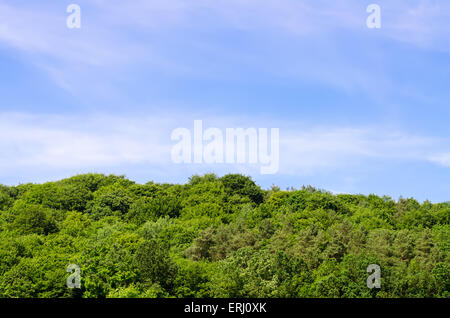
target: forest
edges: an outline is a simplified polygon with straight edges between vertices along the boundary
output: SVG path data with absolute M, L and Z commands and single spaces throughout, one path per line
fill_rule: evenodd
M 450 298 L 450 202 L 441 203 L 419 202 L 414 199 L 372 195 L 335 194 L 309 186 L 284 190 L 274 186 L 264 190 L 249 177 L 240 174 L 192 176 L 186 184 L 136 183 L 123 176 L 95 174 L 84 174 L 54 182 L 0 186 L 0 297 L 5 298 L 211 298 L 221 297 L 266 298 Z M 368 288 L 366 281 L 369 275 L 366 270 L 371 263 L 381 267 L 381 288 Z M 80 288 L 68 288 L 67 279 L 71 273 L 66 270 L 71 263 L 80 267 Z

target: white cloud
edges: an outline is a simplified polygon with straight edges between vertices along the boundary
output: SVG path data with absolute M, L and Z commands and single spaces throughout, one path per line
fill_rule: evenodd
M 36 59 L 40 56 L 44 56 L 53 58 L 70 63 L 79 63 L 91 66 L 110 65 L 125 59 L 120 57 L 121 46 L 116 48 L 107 40 L 111 34 L 104 34 L 101 26 L 84 31 L 79 30 L 79 32 L 67 28 L 65 23 L 66 15 L 64 10 L 59 15 L 51 11 L 46 11 L 45 8 L 29 8 L 10 6 L 4 4 L 0 4 L 0 40 L 11 47 L 18 49 L 28 54 L 32 54 Z
M 88 78 L 104 73 L 100 81 L 110 81 L 112 71 L 116 78 L 123 68 L 139 65 L 139 69 L 163 69 L 168 72 L 199 74 L 203 76 L 223 75 L 241 64 L 272 73 L 321 81 L 348 91 L 357 88 L 369 91 L 381 86 L 389 87 L 389 77 L 384 65 L 384 55 L 370 46 L 342 43 L 337 39 L 345 34 L 359 42 L 375 33 L 368 31 L 365 25 L 366 16 L 365 7 L 360 1 L 342 1 L 215 0 L 183 1 L 179 0 L 137 1 L 102 0 L 88 1 L 81 0 L 83 27 L 79 30 L 68 30 L 65 25 L 66 13 L 63 6 L 31 6 L 0 4 L 0 42 L 27 54 L 31 62 L 40 66 L 63 88 L 70 90 L 73 85 L 85 83 Z M 424 47 L 450 50 L 449 34 L 450 26 L 450 4 L 427 1 L 404 1 L 381 1 L 384 22 L 379 36 Z M 270 39 L 262 42 L 252 41 L 256 47 L 244 49 L 238 46 L 211 41 L 211 33 L 229 31 Z M 353 49 L 367 58 L 359 62 L 349 51 Z M 276 41 L 286 36 L 284 44 Z M 281 44 L 285 49 L 273 51 Z M 375 61 L 369 65 L 366 60 Z
M 171 160 L 171 149 L 174 143 L 169 139 L 173 129 L 180 127 L 180 122 L 185 122 L 188 129 L 192 129 L 192 115 L 180 114 L 172 118 L 156 115 L 151 117 L 139 116 L 111 116 L 103 114 L 96 114 L 80 116 L 60 116 L 2 113 L 0 117 L 0 148 L 2 152 L 0 160 L 0 174 L 28 174 L 30 170 L 51 172 L 62 171 L 114 171 L 118 167 L 122 167 L 125 171 L 144 166 L 162 173 L 187 170 L 193 173 L 200 171 L 216 171 L 233 169 L 242 172 L 256 172 L 254 165 L 174 165 Z M 429 161 L 450 167 L 450 153 L 435 157 L 436 150 L 445 147 L 445 142 L 435 138 L 416 136 L 379 127 L 366 128 L 346 127 L 286 128 L 280 127 L 280 175 L 309 175 L 330 170 L 341 169 L 350 171 L 355 164 L 370 166 L 370 161 L 389 162 L 394 160 L 403 162 L 416 161 L 429 162 Z M 236 127 L 237 122 L 248 122 L 240 127 L 261 127 L 272 128 L 271 124 L 242 118 L 234 119 L 230 117 L 225 119 L 217 118 L 204 119 L 204 129 L 215 126 L 219 128 Z
M 446 167 L 450 167 L 450 152 L 446 153 L 442 153 L 434 155 L 429 158 L 429 161 L 440 165 Z
M 375 160 L 388 162 L 393 160 L 410 161 L 421 161 L 426 160 L 426 156 L 442 142 L 438 139 L 411 135 L 403 132 L 389 130 L 381 128 L 322 127 L 313 129 L 309 131 L 289 131 L 282 140 L 282 147 L 288 155 L 281 158 L 281 165 L 285 165 L 286 169 L 292 173 L 300 172 L 307 174 L 313 174 L 325 169 L 348 169 L 357 164 L 367 164 L 367 160 Z
M 385 6 L 388 11 L 387 19 L 387 26 L 390 31 L 389 35 L 394 39 L 401 42 L 405 42 L 423 48 L 440 50 L 450 52 L 450 4 L 446 1 L 437 1 L 421 0 L 423 1 L 402 2 L 402 7 L 389 11 L 389 4 Z
M 76 116 L 31 115 L 23 114 L 1 114 L 0 119 L 0 145 L 3 154 L 0 160 L 0 166 L 3 171 L 16 167 L 40 167 L 45 166 L 55 168 L 77 168 L 111 166 L 140 163 L 155 164 L 165 163 L 167 159 L 163 157 L 168 151 L 170 145 L 164 143 L 164 133 L 161 128 L 161 121 L 155 118 L 129 118 L 102 116 L 94 116 L 83 118 Z

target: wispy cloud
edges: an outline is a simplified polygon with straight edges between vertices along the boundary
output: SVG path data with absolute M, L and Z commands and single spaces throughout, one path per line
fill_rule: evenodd
M 389 35 L 397 41 L 411 44 L 426 49 L 432 49 L 442 51 L 450 52 L 450 4 L 446 1 L 417 0 L 413 1 L 402 1 L 393 6 L 399 5 L 395 10 L 389 10 L 390 6 L 387 2 L 385 6 L 387 14 L 386 18 L 388 30 L 390 31 Z
M 100 117 L 94 116 L 83 118 L 76 116 L 62 116 L 18 114 L 1 114 L 0 119 L 0 143 L 2 147 L 2 155 L 0 161 L 0 167 L 7 170 L 16 167 L 40 167 L 44 166 L 58 168 L 110 167 L 125 164 L 145 163 L 150 164 L 162 164 L 168 160 L 164 156 L 170 149 L 170 145 L 164 142 L 164 133 L 161 127 L 161 120 L 154 118 L 129 118 L 111 117 L 104 114 Z
M 431 162 L 436 163 L 445 167 L 450 167 L 450 152 L 446 152 L 448 153 L 441 153 L 431 156 L 429 159 Z
M 244 67 L 295 78 L 315 80 L 349 91 L 360 89 L 367 91 L 379 90 L 382 82 L 385 89 L 390 88 L 388 72 L 384 65 L 386 57 L 374 51 L 370 44 L 372 34 L 365 26 L 366 17 L 365 6 L 359 1 L 304 1 L 250 0 L 246 1 L 230 0 L 203 0 L 191 2 L 176 0 L 152 1 L 108 1 L 102 0 L 88 1 L 80 0 L 83 20 L 81 30 L 68 30 L 65 26 L 66 13 L 63 6 L 54 7 L 34 5 L 30 7 L 22 5 L 0 4 L 0 42 L 29 56 L 32 63 L 39 65 L 63 88 L 80 85 L 93 76 L 106 83 L 111 77 L 111 67 L 117 77 L 125 67 L 137 66 L 148 71 L 158 69 L 173 73 L 199 75 L 210 78 L 214 74 L 224 75 L 232 69 Z M 379 1 L 383 9 L 383 25 L 379 37 L 437 50 L 450 50 L 450 3 L 424 0 L 403 1 Z M 252 45 L 224 44 L 220 42 L 224 32 L 238 32 L 252 40 Z M 340 40 L 344 31 L 360 44 L 348 48 L 349 43 Z M 285 48 L 281 51 L 274 48 L 281 46 Z M 354 55 L 364 56 L 362 60 Z
M 58 170 L 76 171 L 80 169 L 100 169 L 124 166 L 131 168 L 136 165 L 144 165 L 165 170 L 173 168 L 196 170 L 194 166 L 176 165 L 172 163 L 170 152 L 174 143 L 170 139 L 170 132 L 179 126 L 180 118 L 184 117 L 184 123 L 192 115 L 182 114 L 177 118 L 160 116 L 151 117 L 131 116 L 110 116 L 103 114 L 84 115 L 82 119 L 76 116 L 63 116 L 2 113 L 0 117 L 0 149 L 2 149 L 0 164 L 1 174 L 30 169 L 41 169 L 45 167 Z M 323 170 L 348 168 L 356 163 L 370 165 L 368 160 L 387 161 L 397 160 L 406 162 L 411 161 L 433 162 L 445 165 L 450 163 L 449 154 L 433 157 L 445 145 L 445 141 L 435 138 L 411 135 L 405 132 L 391 131 L 381 128 L 335 127 L 315 127 L 280 130 L 280 174 L 291 175 L 307 175 Z M 205 129 L 213 123 L 222 129 L 233 126 L 238 121 L 231 119 L 211 118 L 205 121 Z M 241 119 L 241 123 L 247 121 L 249 127 L 271 127 L 269 123 L 256 123 L 249 119 Z M 250 165 L 238 165 L 234 167 L 240 171 L 253 172 L 254 168 Z M 215 165 L 203 165 L 200 169 L 213 169 Z
M 280 161 L 290 173 L 299 173 L 312 174 L 317 173 L 324 169 L 347 169 L 355 165 L 369 165 L 368 160 L 383 162 L 402 161 L 425 161 L 430 153 L 434 153 L 438 147 L 445 143 L 442 139 L 414 135 L 406 132 L 378 127 L 320 127 L 309 130 L 289 131 L 282 140 L 282 147 L 287 155 Z
M 89 66 L 112 65 L 121 61 L 126 61 L 125 56 L 122 56 L 121 51 L 124 48 L 114 46 L 111 42 L 111 33 L 105 34 L 104 26 L 90 27 L 88 31 L 82 32 L 70 32 L 66 25 L 65 20 L 67 16 L 64 10 L 60 14 L 56 14 L 53 10 L 47 11 L 45 7 L 41 8 L 35 6 L 31 8 L 11 6 L 10 5 L 0 4 L 0 40 L 12 48 L 20 50 L 36 59 L 46 57 L 48 62 L 48 58 L 52 58 L 58 61 L 63 61 L 69 63 L 84 64 Z

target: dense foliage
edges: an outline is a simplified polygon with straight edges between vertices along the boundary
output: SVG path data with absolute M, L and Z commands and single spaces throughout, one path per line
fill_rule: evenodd
M 227 175 L 220 178 L 214 175 L 193 176 L 186 185 L 158 184 L 151 182 L 141 185 L 121 177 L 96 174 L 85 174 L 55 182 L 14 186 L 0 186 L 0 297 L 450 297 L 450 219 L 450 203 L 433 204 L 427 201 L 422 204 L 413 199 L 393 200 L 387 197 L 342 194 L 336 195 L 310 187 L 282 191 L 277 187 L 264 191 L 249 178 L 241 175 Z M 382 284 L 380 289 L 369 289 L 366 284 L 368 264 L 380 264 Z M 66 284 L 68 264 L 77 264 L 81 269 L 81 289 L 68 289 Z

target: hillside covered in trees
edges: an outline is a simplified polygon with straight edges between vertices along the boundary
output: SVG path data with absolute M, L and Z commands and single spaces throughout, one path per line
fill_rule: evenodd
M 420 203 L 413 199 L 394 200 L 388 197 L 340 194 L 336 195 L 310 187 L 283 191 L 278 188 L 263 190 L 249 178 L 241 175 L 227 175 L 220 178 L 214 175 L 194 176 L 185 185 L 147 183 L 142 185 L 118 176 L 85 174 L 55 182 L 0 187 L 0 297 L 450 297 L 450 203 Z M 66 284 L 68 264 L 77 264 L 81 270 L 81 289 L 69 289 Z M 381 288 L 369 289 L 366 284 L 368 264 L 378 264 L 381 268 Z

